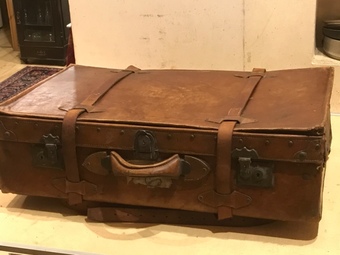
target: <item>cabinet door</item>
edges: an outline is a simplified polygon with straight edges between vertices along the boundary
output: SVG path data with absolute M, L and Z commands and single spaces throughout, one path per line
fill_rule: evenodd
M 58 0 L 32 0 L 28 1 L 22 0 L 14 0 L 14 5 L 16 17 L 16 21 L 18 33 L 18 37 L 20 45 L 33 46 L 39 45 L 44 46 L 57 46 L 62 45 L 63 35 L 61 24 L 61 14 L 59 2 Z

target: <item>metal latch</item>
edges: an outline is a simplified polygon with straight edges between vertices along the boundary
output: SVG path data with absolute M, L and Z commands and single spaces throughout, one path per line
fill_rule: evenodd
M 43 143 L 43 145 L 35 145 L 34 148 L 34 157 L 33 162 L 35 166 L 45 167 L 58 168 L 63 168 L 63 162 L 61 158 L 58 154 L 58 146 L 60 146 L 60 140 L 58 136 L 54 136 L 51 134 L 47 134 L 49 135 L 43 135 L 42 139 Z
M 151 132 L 143 130 L 139 130 L 136 134 L 135 136 L 134 145 L 135 158 L 137 159 L 141 159 L 156 160 L 158 157 L 158 153 L 157 142 L 155 138 Z
M 50 134 L 48 135 L 44 135 L 43 138 L 44 141 L 47 154 L 47 159 L 53 164 L 54 164 L 58 161 L 57 152 L 57 145 L 61 144 L 58 136 L 54 136 Z
M 257 151 L 253 149 L 251 150 L 245 148 L 240 149 L 233 150 L 233 157 L 237 157 L 238 161 L 239 167 L 236 174 L 236 180 L 238 185 L 243 186 L 248 186 L 263 187 L 267 188 L 275 186 L 274 185 L 273 165 L 269 163 L 256 160 L 258 157 Z

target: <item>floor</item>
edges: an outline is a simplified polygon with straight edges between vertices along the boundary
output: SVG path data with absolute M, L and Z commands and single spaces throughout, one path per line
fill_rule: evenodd
M 10 31 L 9 27 L 5 27 L 0 29 L 0 82 L 4 80 L 23 68 L 28 65 L 23 63 L 20 59 L 20 52 L 18 51 L 14 51 L 11 46 L 11 38 Z M 58 67 L 60 68 L 62 66 L 58 66 L 48 65 L 50 67 Z
M 9 28 L 4 27 L 0 29 L 0 82 L 21 69 L 27 65 L 22 64 L 20 60 L 20 52 L 18 51 L 13 51 L 11 44 L 10 37 L 11 39 Z

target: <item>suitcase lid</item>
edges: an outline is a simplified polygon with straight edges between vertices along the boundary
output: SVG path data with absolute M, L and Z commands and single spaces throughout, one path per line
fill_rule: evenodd
M 79 121 L 141 124 L 154 126 L 187 127 L 201 129 L 218 129 L 220 120 L 224 118 L 232 106 L 233 100 L 246 84 L 248 72 L 219 71 L 172 70 L 142 70 L 127 77 L 114 86 L 96 103 L 92 112 L 83 114 L 79 117 Z M 329 120 L 329 104 L 332 87 L 333 73 L 333 68 L 309 68 L 303 69 L 273 71 L 267 72 L 255 90 L 241 116 L 247 121 L 238 124 L 234 129 L 241 131 L 291 133 L 301 132 L 321 135 Z M 93 90 L 118 72 L 119 70 L 81 66 L 69 66 L 68 68 L 47 80 L 9 100 L 1 104 L 0 111 L 5 114 L 46 118 L 63 119 L 66 111 L 81 103 Z

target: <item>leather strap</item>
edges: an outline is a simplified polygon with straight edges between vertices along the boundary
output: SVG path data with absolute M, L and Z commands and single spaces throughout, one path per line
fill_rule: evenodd
M 101 98 L 114 86 L 122 80 L 131 74 L 136 72 L 141 69 L 139 69 L 133 66 L 129 66 L 129 67 L 125 69 L 118 72 L 114 77 L 110 78 L 99 87 L 84 100 L 78 107 L 81 108 L 94 105 L 97 101 Z
M 247 78 L 247 81 L 245 85 L 236 99 L 233 103 L 233 107 L 229 110 L 228 115 L 229 116 L 241 116 L 242 113 L 246 106 L 254 91 L 256 87 L 264 76 L 266 71 L 267 70 L 263 69 L 254 68 L 251 73 Z
M 232 182 L 233 178 L 231 168 L 232 136 L 233 130 L 236 124 L 236 121 L 225 121 L 221 123 L 218 131 L 217 148 L 217 159 L 216 157 L 217 162 L 215 176 L 215 189 L 216 193 L 223 195 L 230 194 L 232 191 Z M 232 211 L 231 207 L 224 206 L 220 206 L 216 209 L 218 210 L 218 219 L 228 218 L 232 217 Z
M 82 185 L 78 167 L 76 148 L 76 122 L 78 117 L 85 112 L 90 112 L 90 110 L 96 102 L 106 94 L 112 87 L 131 74 L 140 69 L 131 66 L 126 69 L 119 72 L 111 78 L 106 81 L 86 98 L 80 105 L 76 106 L 68 111 L 65 116 L 63 121 L 62 128 L 62 136 L 63 154 L 66 174 L 67 182 L 73 183 L 73 187 L 72 192 L 68 192 L 68 200 L 70 205 L 78 204 L 82 202 L 82 195 L 83 185 Z M 77 187 L 79 187 L 77 191 Z
M 217 220 L 215 214 L 209 213 L 198 212 L 167 209 L 150 208 L 126 207 L 97 207 L 87 209 L 87 220 L 99 222 L 117 222 L 150 223 L 166 224 L 187 225 L 232 226 L 238 227 L 245 226 L 252 226 L 259 225 L 271 222 L 271 220 L 258 219 L 241 217 L 237 217 L 221 220 Z
M 67 180 L 68 181 L 74 183 L 80 183 L 80 177 L 79 173 L 77 160 L 75 135 L 76 131 L 76 120 L 86 109 L 72 109 L 67 112 L 64 118 L 62 126 L 62 141 L 63 155 Z M 79 192 L 68 192 L 68 198 L 69 204 L 73 205 L 74 204 L 78 204 L 82 202 L 82 197 Z
M 235 196 L 232 185 L 233 181 L 233 173 L 231 167 L 232 137 L 234 128 L 238 121 L 237 120 L 241 115 L 253 93 L 256 87 L 264 76 L 266 69 L 253 69 L 252 73 L 247 78 L 247 82 L 234 102 L 232 108 L 228 111 L 228 115 L 220 125 L 218 132 L 216 164 L 215 179 L 215 190 L 199 195 L 199 200 L 206 205 L 217 205 L 217 212 L 219 220 L 230 218 L 232 217 L 232 210 L 240 207 L 239 204 L 246 207 L 247 201 L 251 203 L 251 198 L 246 195 L 239 193 Z M 240 203 L 234 199 L 230 199 L 233 197 L 237 197 L 243 202 Z M 208 199 L 213 199 L 217 201 L 208 201 Z M 224 201 L 224 204 L 221 205 L 220 201 Z

